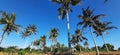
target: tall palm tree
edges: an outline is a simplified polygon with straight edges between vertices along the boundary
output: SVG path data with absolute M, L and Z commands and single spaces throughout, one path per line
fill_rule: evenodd
M 71 49 L 70 38 L 70 25 L 69 14 L 68 14 L 70 10 L 72 12 L 71 6 L 74 6 L 80 3 L 82 1 L 80 0 L 53 0 L 51 1 L 61 5 L 59 9 L 58 7 L 58 13 L 59 11 L 58 16 L 58 18 L 61 18 L 61 16 L 63 21 L 65 18 L 66 15 L 67 26 L 68 32 L 68 41 L 69 51 Z
M 15 24 L 16 16 L 14 13 L 10 14 L 6 13 L 7 12 L 2 12 L 1 15 L 2 15 L 0 19 L 0 24 L 4 25 L 3 31 L 0 42 L 1 45 L 3 38 L 4 40 L 4 36 L 7 32 L 8 36 L 11 32 L 16 31 L 14 32 L 19 32 L 19 27 L 22 27 L 19 25 Z
M 59 35 L 58 30 L 57 28 L 52 28 L 49 33 L 50 37 L 49 35 L 49 39 L 51 39 L 52 43 L 52 45 L 57 43 L 57 39 L 58 35 Z M 52 47 L 51 50 L 52 52 Z
M 87 41 L 89 40 L 87 38 L 83 36 L 83 31 L 81 31 L 78 29 L 76 29 L 74 34 L 72 36 L 71 43 L 75 45 L 77 45 L 80 43 L 78 42 Z M 80 50 L 81 52 L 81 47 Z
M 100 20 L 100 17 L 105 16 L 104 14 L 100 14 L 96 15 L 93 14 L 93 10 L 90 10 L 89 6 L 88 5 L 87 9 L 82 8 L 82 15 L 80 15 L 77 17 L 81 19 L 82 21 L 77 24 L 78 25 L 82 25 L 84 29 L 85 28 L 89 27 L 91 35 L 95 45 L 97 53 L 97 55 L 99 55 L 99 51 L 97 46 L 96 41 L 94 37 L 94 35 L 92 29 L 94 29 L 93 26 L 96 25 L 96 22 L 100 22 L 99 18 Z M 97 28 L 98 28 L 98 27 L 97 26 Z
M 27 27 L 24 31 L 23 33 L 22 31 L 22 36 L 23 38 L 28 37 L 33 34 L 36 34 L 37 30 L 36 26 L 34 25 L 31 25 L 27 26 Z M 29 37 L 27 41 L 26 39 L 25 45 L 26 47 L 26 44 L 29 39 Z M 33 45 L 33 44 L 32 43 L 32 45 Z
M 113 26 L 107 26 L 113 22 L 96 22 L 96 26 L 94 26 L 95 31 L 93 32 L 97 34 L 97 36 L 101 36 L 105 45 L 107 52 L 109 52 L 109 50 L 106 44 L 106 42 L 103 36 L 103 33 L 108 30 L 110 30 L 114 28 L 117 29 L 117 27 Z

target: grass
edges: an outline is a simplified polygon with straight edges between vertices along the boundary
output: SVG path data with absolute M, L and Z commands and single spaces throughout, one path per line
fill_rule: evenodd
M 111 53 L 104 52 L 100 52 L 100 55 L 120 55 L 120 51 L 117 51 L 113 52 L 109 52 Z M 74 55 L 96 55 L 96 52 L 81 52 L 79 53 L 74 53 Z M 25 55 L 53 55 L 49 53 L 45 53 L 47 54 L 44 53 L 30 53 L 32 54 L 28 53 L 25 53 Z M 16 53 L 12 53 L 0 52 L 0 55 L 19 55 Z M 59 55 L 67 55 L 65 54 L 59 53 L 61 54 L 56 54 Z

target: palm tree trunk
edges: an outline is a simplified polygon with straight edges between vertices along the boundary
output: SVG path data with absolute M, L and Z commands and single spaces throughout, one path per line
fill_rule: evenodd
M 109 50 L 107 44 L 106 46 L 106 42 L 102 34 L 102 38 L 106 48 L 106 49 L 109 54 Z
M 31 51 L 33 46 L 33 42 L 30 47 L 30 53 Z
M 30 47 L 30 51 L 31 53 L 32 49 L 34 42 L 33 42 Z M 34 41 L 36 38 L 35 36 Z
M 92 29 L 92 27 L 90 27 L 90 32 L 95 45 L 97 53 L 97 55 L 99 55 L 99 51 L 97 46 L 96 41 L 93 34 Z
M 82 52 L 81 47 L 80 45 L 80 52 Z
M 4 38 L 4 33 L 5 35 L 6 31 L 4 31 L 1 38 L 0 43 L 1 44 Z
M 24 49 L 27 43 L 30 38 L 28 37 L 26 41 L 25 40 Z
M 66 10 L 66 16 L 67 20 L 66 18 L 67 23 L 68 35 L 68 43 L 69 51 L 70 55 L 71 55 L 71 49 L 70 36 L 70 23 L 69 19 L 68 10 Z
M 51 53 L 53 50 L 52 45 L 53 47 L 53 42 L 52 40 L 51 47 Z

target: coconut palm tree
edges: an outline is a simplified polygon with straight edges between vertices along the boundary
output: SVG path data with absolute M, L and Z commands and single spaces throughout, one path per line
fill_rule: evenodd
M 42 36 L 41 36 L 40 40 L 40 44 L 41 44 L 43 48 L 43 52 L 45 52 L 46 42 L 46 36 L 44 35 Z
M 89 47 L 89 45 L 87 41 L 84 41 L 84 45 L 83 43 L 85 49 L 88 51 L 89 51 L 88 45 Z
M 31 25 L 27 26 L 27 27 L 24 31 L 23 33 L 22 31 L 22 37 L 25 38 L 26 37 L 30 37 L 30 35 L 35 34 L 36 34 L 37 30 L 37 29 L 35 25 Z M 28 40 L 26 40 L 25 45 L 26 46 L 27 41 L 30 39 L 28 38 Z M 33 47 L 33 44 L 32 45 Z
M 93 10 L 90 10 L 89 6 L 88 5 L 87 9 L 82 8 L 82 15 L 79 15 L 78 18 L 82 19 L 80 20 L 83 20 L 76 25 L 82 25 L 83 27 L 81 28 L 85 28 L 89 27 L 91 35 L 95 45 L 97 53 L 99 55 L 99 51 L 97 47 L 96 41 L 94 37 L 93 31 L 91 30 L 95 29 L 92 27 L 96 25 L 96 22 L 100 22 L 101 21 L 99 19 L 103 16 L 105 16 L 105 14 L 101 14 L 95 15 L 93 14 Z M 98 27 L 97 26 L 97 28 L 98 28 Z
M 33 46 L 41 47 L 39 46 L 40 44 L 40 39 L 36 39 L 38 40 L 35 40 L 32 42 Z
M 1 13 L 0 24 L 2 24 L 4 26 L 3 31 L 0 42 L 1 45 L 3 38 L 4 40 L 4 35 L 6 34 L 10 35 L 9 34 L 14 31 L 18 33 L 19 31 L 19 27 L 22 27 L 19 25 L 15 24 L 16 16 L 14 13 L 10 14 L 6 13 L 7 12 L 3 12 Z
M 88 44 L 89 45 L 87 41 L 84 42 L 84 47 L 88 48 Z
M 78 29 L 76 29 L 74 34 L 72 36 L 71 43 L 75 45 L 77 45 L 80 43 L 78 42 L 87 41 L 89 40 L 87 38 L 83 36 L 83 31 L 81 31 Z M 80 50 L 81 52 L 81 47 Z
M 68 32 L 68 41 L 69 51 L 71 49 L 70 38 L 70 27 L 69 14 L 68 14 L 70 10 L 72 12 L 71 6 L 74 6 L 80 3 L 82 1 L 80 0 L 53 0 L 51 1 L 61 5 L 59 9 L 58 7 L 58 12 L 59 12 L 58 14 L 58 18 L 61 18 L 61 16 L 63 21 L 65 18 L 66 15 L 67 26 Z
M 46 36 L 44 35 L 42 36 L 38 39 L 33 42 L 32 44 L 35 46 L 41 47 L 43 50 L 43 52 L 45 52 L 46 44 Z
M 109 50 L 106 44 L 106 42 L 103 36 L 103 34 L 105 31 L 110 30 L 114 28 L 117 29 L 117 27 L 113 26 L 107 26 L 113 22 L 96 22 L 96 26 L 93 26 L 95 30 L 94 33 L 98 34 L 97 35 L 97 36 L 101 36 L 105 45 L 107 52 L 109 52 Z
M 52 43 L 52 45 L 57 43 L 57 38 L 59 34 L 58 33 L 58 29 L 56 28 L 52 28 L 49 33 L 50 37 L 49 35 L 49 39 L 51 39 Z M 52 52 L 52 47 L 51 50 Z

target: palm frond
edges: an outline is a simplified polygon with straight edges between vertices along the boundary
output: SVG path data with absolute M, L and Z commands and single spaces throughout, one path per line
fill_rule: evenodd
M 108 26 L 110 27 L 106 27 L 105 30 L 117 29 L 117 27 L 113 26 Z
M 85 22 L 80 22 L 76 25 L 78 26 L 79 25 L 83 25 L 84 23 Z
M 71 4 L 74 6 L 81 3 L 81 0 L 71 0 Z
M 101 17 L 107 16 L 104 14 L 98 14 L 100 15 L 96 15 L 91 19 L 96 20 L 97 20 Z
M 62 0 L 52 0 L 50 1 L 54 2 L 58 4 L 60 4 L 64 1 Z

